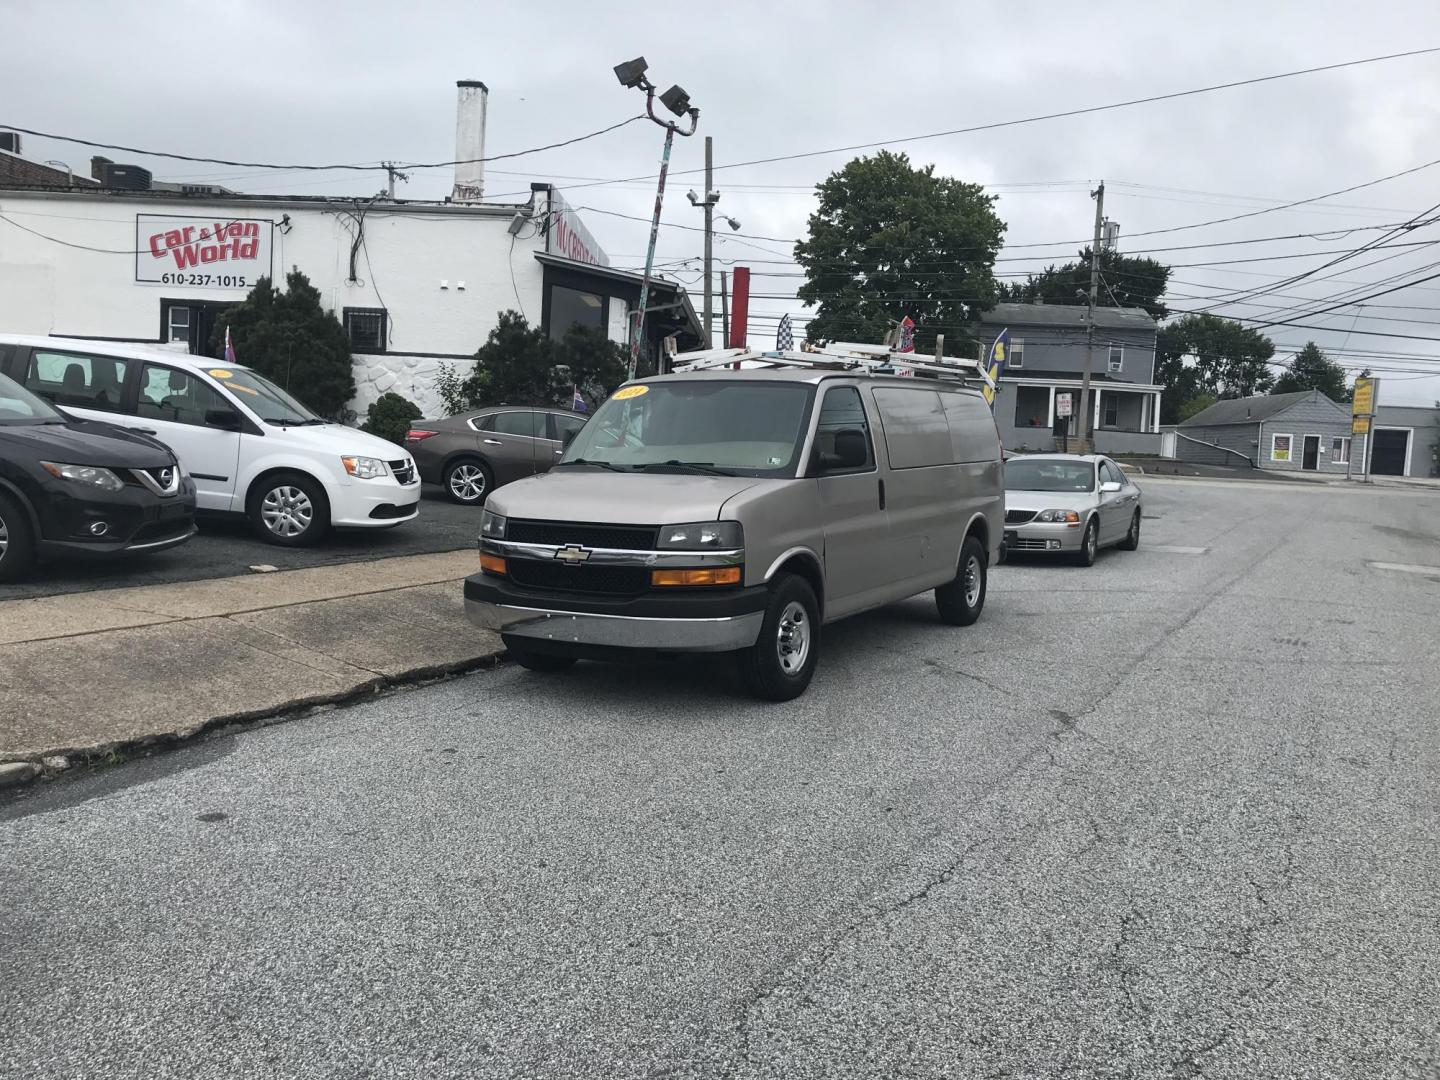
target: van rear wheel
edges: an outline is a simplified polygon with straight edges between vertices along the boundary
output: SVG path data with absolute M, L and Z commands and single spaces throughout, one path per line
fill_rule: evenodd
M 956 577 L 951 581 L 935 589 L 935 597 L 937 610 L 942 621 L 950 625 L 969 626 L 976 622 L 983 611 L 988 580 L 986 551 L 978 539 L 972 535 L 967 537 L 962 547 Z
M 737 653 L 738 671 L 747 691 L 758 698 L 771 701 L 789 701 L 803 693 L 811 681 L 818 658 L 820 641 L 820 625 L 818 604 L 813 589 L 804 578 L 788 573 L 777 579 L 773 585 L 756 645 Z

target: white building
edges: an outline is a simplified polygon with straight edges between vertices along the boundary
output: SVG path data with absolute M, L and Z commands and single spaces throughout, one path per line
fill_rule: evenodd
M 449 361 L 465 372 L 503 309 L 517 309 L 556 338 L 576 322 L 604 329 L 615 342 L 626 342 L 629 316 L 638 302 L 640 275 L 615 270 L 578 216 L 553 186 L 537 182 L 522 203 L 483 202 L 483 164 L 456 165 L 454 194 L 444 202 L 243 195 L 153 184 L 143 168 L 119 167 L 127 187 L 105 186 L 0 150 L 0 330 L 115 341 L 170 343 L 208 354 L 217 314 L 244 298 L 259 276 L 270 276 L 282 289 L 287 271 L 300 269 L 349 333 L 355 366 L 357 413 L 389 389 L 402 394 L 432 417 L 442 413 L 432 384 L 440 363 Z M 652 362 L 666 336 L 676 334 L 681 349 L 699 346 L 700 324 L 682 287 L 662 280 L 652 285 L 645 347 Z M 456 159 L 482 158 L 486 90 L 482 83 L 460 82 Z M 99 158 L 91 165 L 97 180 L 116 179 L 115 164 Z

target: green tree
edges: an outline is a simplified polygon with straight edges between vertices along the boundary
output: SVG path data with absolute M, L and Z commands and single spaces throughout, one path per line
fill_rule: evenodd
M 362 426 L 362 430 L 399 445 L 403 445 L 404 437 L 413 421 L 421 418 L 422 412 L 414 403 L 396 393 L 387 392 L 368 407 L 366 421 Z
M 993 306 L 996 296 L 993 264 L 1006 228 L 992 208 L 996 199 L 977 185 L 934 174 L 934 165 L 916 168 L 906 155 L 882 151 L 872 157 L 857 158 L 816 186 L 820 204 L 808 221 L 808 237 L 795 245 L 795 257 L 807 277 L 797 291 L 800 300 L 818 307 L 805 332 L 811 341 L 845 340 L 879 342 L 907 314 L 917 324 L 916 349 L 932 352 L 936 333 L 947 334 L 947 353 L 962 354 L 969 336 L 965 330 L 977 314 Z
M 1185 316 L 1162 329 L 1157 347 L 1157 381 L 1165 382 L 1168 377 L 1187 390 L 1188 374 L 1173 369 L 1177 359 L 1184 369 L 1194 369 L 1193 391 L 1178 397 L 1177 404 L 1202 392 L 1221 398 L 1240 398 L 1267 392 L 1274 382 L 1268 363 L 1274 352 L 1273 342 L 1263 334 L 1233 321 L 1209 314 Z
M 1183 423 L 1217 403 L 1218 399 L 1211 394 L 1203 393 L 1186 401 L 1178 410 L 1178 422 Z
M 1287 370 L 1277 380 L 1271 392 L 1277 394 L 1318 389 L 1334 402 L 1349 401 L 1351 392 L 1346 384 L 1345 372 L 1338 364 L 1330 360 L 1313 342 L 1309 342 L 1295 357 Z
M 1186 360 L 1187 345 L 1183 329 L 1177 324 L 1173 323 L 1160 329 L 1157 336 L 1155 382 L 1165 387 L 1161 400 L 1161 423 L 1168 425 L 1178 424 L 1188 417 L 1181 415 L 1185 404 L 1204 393 L 1198 368 Z
M 1097 294 L 1097 305 L 1108 307 L 1142 307 L 1155 318 L 1165 318 L 1169 312 L 1162 300 L 1168 286 L 1170 267 L 1150 258 L 1126 256 L 1114 251 L 1102 251 L 1100 259 L 1101 282 Z M 999 283 L 999 300 L 1012 302 L 1033 302 L 1039 300 L 1049 304 L 1074 305 L 1087 303 L 1090 279 L 1090 247 L 1080 250 L 1077 260 L 1060 266 L 1051 266 L 1021 282 Z
M 237 362 L 257 370 L 289 391 L 320 415 L 339 421 L 347 418 L 347 404 L 356 394 L 348 335 L 333 313 L 322 308 L 320 293 L 298 269 L 287 274 L 285 292 L 277 291 L 268 277 L 261 277 L 243 302 L 224 313 L 218 321 L 210 346 L 216 355 L 223 355 L 225 331 L 229 327 Z
M 626 378 L 625 351 L 599 331 L 579 326 L 572 327 L 559 342 L 552 341 L 540 327 L 531 327 L 523 315 L 513 310 L 501 313 L 485 344 L 477 351 L 475 366 L 463 385 L 463 395 L 471 406 L 502 404 L 557 404 L 569 407 L 575 389 L 593 406 L 611 393 Z

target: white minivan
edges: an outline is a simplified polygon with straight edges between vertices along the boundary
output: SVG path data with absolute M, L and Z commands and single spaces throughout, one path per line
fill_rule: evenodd
M 158 347 L 51 337 L 0 334 L 0 371 L 77 417 L 103 421 L 151 434 L 169 446 L 195 483 L 198 511 L 245 514 L 261 537 L 278 545 L 297 546 L 315 543 L 333 527 L 385 529 L 417 517 L 420 483 L 413 459 L 402 448 L 372 435 L 320 418 L 285 390 L 252 369 Z

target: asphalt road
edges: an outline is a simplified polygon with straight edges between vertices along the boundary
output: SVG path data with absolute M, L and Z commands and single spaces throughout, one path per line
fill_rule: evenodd
M 550 678 L 507 667 L 49 786 L 0 807 L 0 1075 L 17 1077 L 218 1078 L 724 1077 L 1434 1078 L 1440 1065 L 1440 685 L 1435 646 L 1440 600 L 1440 497 L 1427 493 L 1157 480 L 1149 483 L 1142 550 L 1105 554 L 1092 570 L 1033 563 L 997 569 L 984 618 L 969 630 L 941 627 L 923 598 L 827 628 L 824 662 L 808 695 L 786 707 L 739 698 L 714 663 L 579 668 Z M 1379 569 L 1372 562 L 1430 565 L 1428 573 Z
M 261 541 L 242 518 L 200 517 L 200 532 L 187 543 L 169 551 L 110 561 L 55 560 L 41 564 L 27 581 L 0 585 L 0 601 L 131 586 L 149 585 L 243 575 L 256 565 L 268 565 L 287 570 L 388 557 L 457 550 L 474 545 L 478 534 L 480 509 L 458 505 L 443 497 L 440 487 L 424 486 L 419 518 L 387 530 L 335 530 L 319 544 L 309 548 L 286 548 Z

